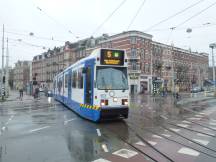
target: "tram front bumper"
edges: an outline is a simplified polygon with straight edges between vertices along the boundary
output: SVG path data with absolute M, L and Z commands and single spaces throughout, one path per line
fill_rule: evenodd
M 123 106 L 124 105 L 120 106 L 102 106 L 101 109 L 101 119 L 106 118 L 117 118 L 121 117 L 119 118 L 123 117 L 126 118 L 128 117 L 129 107 L 127 106 Z

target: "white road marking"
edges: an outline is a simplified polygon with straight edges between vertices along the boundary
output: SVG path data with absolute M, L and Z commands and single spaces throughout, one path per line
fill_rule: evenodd
M 210 122 L 209 125 L 216 126 L 216 123 L 212 122 Z
M 179 132 L 180 130 L 181 129 L 171 128 L 169 129 L 175 132 Z
M 201 120 L 201 118 L 200 118 L 199 118 L 192 117 L 187 119 L 191 120 Z
M 4 125 L 2 128 L 2 130 L 3 132 L 6 128 Z
M 153 139 L 154 138 L 162 139 L 162 137 L 157 135 L 152 135 Z
M 182 123 L 191 124 L 191 122 L 184 120 L 183 119 Z
M 195 135 L 203 137 L 207 137 L 209 136 L 204 134 L 198 133 Z
M 101 134 L 100 129 L 96 129 L 98 137 L 99 136 L 101 136 Z
M 201 118 L 205 116 L 202 115 L 195 115 L 195 117 Z
M 30 133 L 42 130 L 43 129 L 49 128 L 51 126 L 45 126 L 40 128 L 34 129 L 29 131 Z
M 147 142 L 153 146 L 157 144 L 158 143 L 153 141 L 149 141 Z
M 177 124 L 178 126 L 186 128 L 190 126 L 186 124 Z
M 109 151 L 106 144 L 102 144 L 102 149 L 103 147 L 104 152 L 109 152 Z
M 214 119 L 209 119 L 213 122 L 216 122 L 216 120 Z
M 7 123 L 13 119 L 14 117 L 14 115 L 10 115 L 12 116 L 9 118 Z
M 205 115 L 206 114 L 202 112 L 198 113 L 201 115 Z
M 209 127 L 212 129 L 216 130 L 216 127 Z
M 146 144 L 145 144 L 141 141 L 138 142 L 134 144 L 136 144 L 142 146 L 146 146 Z
M 171 135 L 169 134 L 161 134 L 166 137 L 171 137 Z
M 77 119 L 75 118 L 74 118 L 64 121 L 64 125 L 65 125 L 69 122 Z
M 195 141 L 206 146 L 207 144 L 208 146 L 209 141 L 197 139 L 193 139 L 193 141 Z
M 200 153 L 199 152 L 192 149 L 186 147 L 182 147 L 178 152 L 178 153 L 183 154 L 194 156 L 198 156 Z
M 111 162 L 111 161 L 104 159 L 101 158 L 93 161 L 91 162 Z
M 205 130 L 210 131 L 210 129 L 208 128 L 202 128 Z
M 132 157 L 138 154 L 138 153 L 132 150 L 125 149 L 121 149 L 113 153 L 112 154 L 126 158 L 127 158 L 127 159 Z
M 168 119 L 166 116 L 162 115 L 159 116 L 166 120 Z

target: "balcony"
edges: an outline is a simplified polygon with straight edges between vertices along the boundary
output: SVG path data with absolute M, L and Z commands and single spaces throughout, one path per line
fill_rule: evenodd
M 140 66 L 132 67 L 133 66 L 128 66 L 128 73 L 130 74 L 134 73 L 139 74 L 141 73 Z
M 131 59 L 132 60 L 137 60 L 138 59 L 139 61 L 140 57 L 139 55 L 133 55 L 129 54 L 127 55 L 129 60 Z

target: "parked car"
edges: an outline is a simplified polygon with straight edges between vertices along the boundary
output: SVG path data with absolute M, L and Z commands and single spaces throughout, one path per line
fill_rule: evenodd
M 200 87 L 196 86 L 198 87 L 194 87 L 191 89 L 191 93 L 196 93 L 204 91 L 204 89 Z
M 53 97 L 53 94 L 51 90 L 48 90 L 45 94 L 45 96 L 49 97 Z
M 39 91 L 42 92 L 45 90 L 43 88 L 39 88 Z

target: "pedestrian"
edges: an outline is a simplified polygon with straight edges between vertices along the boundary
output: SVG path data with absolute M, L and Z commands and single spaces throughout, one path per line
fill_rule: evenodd
M 19 97 L 21 101 L 23 98 L 23 88 L 22 85 L 19 89 Z
M 38 98 L 39 96 L 39 88 L 37 86 L 35 89 L 34 98 Z
M 179 99 L 180 95 L 179 97 L 179 86 L 177 84 L 175 89 L 176 99 Z

